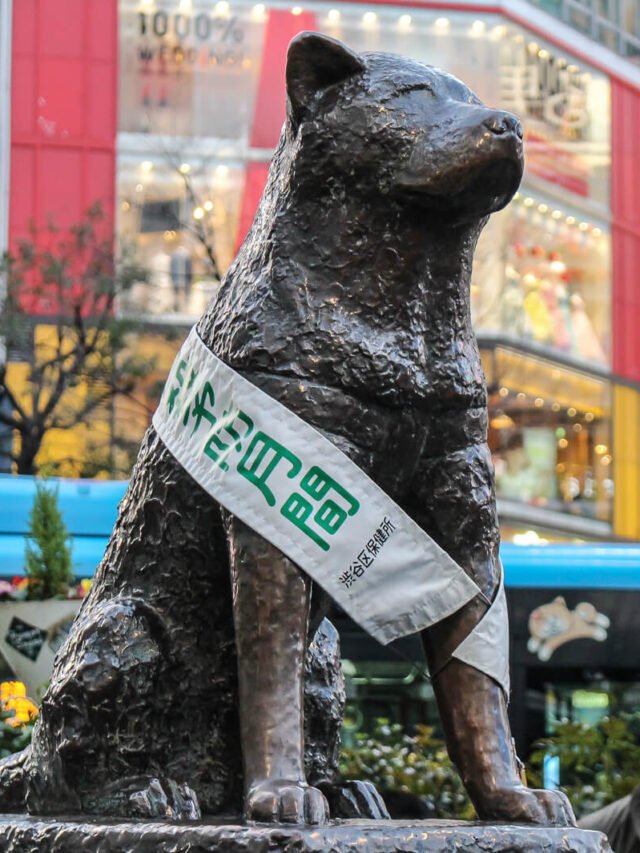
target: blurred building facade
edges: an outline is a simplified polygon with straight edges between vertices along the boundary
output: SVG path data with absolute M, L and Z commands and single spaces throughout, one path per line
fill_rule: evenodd
M 529 0 L 535 5 L 613 51 L 618 53 L 636 64 L 640 63 L 640 6 L 636 0 Z
M 574 30 L 576 9 L 597 17 L 615 6 L 619 40 L 611 47 L 632 58 L 620 32 L 634 39 L 633 3 L 578 0 L 459 2 L 248 3 L 243 0 L 0 0 L 4 31 L 12 32 L 10 57 L 1 82 L 11 90 L 10 134 L 0 164 L 10 163 L 9 194 L 0 198 L 0 226 L 4 218 L 9 246 L 27 234 L 29 220 L 70 225 L 97 199 L 113 214 L 121 241 L 134 243 L 151 279 L 134 287 L 119 308 L 141 318 L 139 346 L 158 355 L 161 371 L 169 366 L 181 335 L 199 315 L 219 285 L 210 258 L 224 274 L 251 222 L 284 118 L 284 64 L 287 42 L 301 29 L 321 30 L 360 50 L 389 50 L 443 67 L 470 83 L 484 101 L 518 113 L 525 125 L 527 169 L 522 188 L 508 209 L 493 217 L 478 246 L 471 298 L 490 394 L 490 431 L 504 539 L 520 542 L 640 538 L 640 339 L 635 329 L 640 310 L 636 270 L 640 255 L 640 206 L 633 146 L 640 128 L 640 69 Z M 111 427 L 141 435 L 147 423 L 138 412 L 118 402 Z M 43 300 L 36 312 L 43 327 L 53 308 Z M 597 36 L 592 24 L 578 28 Z

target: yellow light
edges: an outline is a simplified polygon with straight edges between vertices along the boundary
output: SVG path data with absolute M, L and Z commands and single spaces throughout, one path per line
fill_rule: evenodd
M 204 216 L 204 211 L 202 207 L 196 207 L 193 212 L 193 218 L 197 220 L 201 220 Z
M 579 67 L 574 64 L 572 64 L 568 66 L 567 70 L 571 73 L 576 73 L 579 71 Z
M 407 29 L 411 26 L 412 20 L 411 16 L 407 14 L 404 14 L 399 17 L 398 22 L 398 26 L 403 29 Z
M 561 219 L 563 215 L 561 211 L 556 209 L 551 214 L 553 219 L 557 220 Z
M 544 399 L 540 397 L 537 397 L 534 402 L 534 405 L 539 408 L 543 406 L 544 406 Z
M 212 210 L 214 206 L 212 200 L 208 200 L 204 202 L 203 206 L 204 210 L 208 212 Z
M 519 392 L 517 395 L 517 400 L 520 401 L 524 401 L 526 398 L 526 394 L 523 392 Z
M 561 438 L 558 442 L 558 447 L 562 449 L 563 449 L 567 448 L 568 444 L 568 440 L 565 438 Z
M 144 188 L 143 184 L 140 183 L 136 185 L 136 192 L 141 192 L 145 189 Z
M 538 57 L 542 59 L 548 59 L 550 55 L 548 51 L 544 49 L 540 49 L 538 52 Z
M 214 14 L 221 15 L 227 15 L 230 10 L 230 5 L 228 0 L 218 0 L 215 6 L 214 10 Z
M 491 35 L 492 39 L 499 39 L 504 37 L 507 33 L 507 27 L 503 25 L 497 25 L 492 28 Z
M 518 33 L 519 34 L 514 35 L 513 40 L 517 43 L 523 43 L 524 41 L 524 37 L 522 34 Z
M 591 412 L 586 412 L 585 415 L 585 420 L 588 422 L 590 422 L 594 420 L 594 414 Z
M 258 3 L 253 6 L 252 11 L 252 16 L 256 19 L 260 20 L 264 18 L 266 9 L 264 4 Z
M 600 455 L 604 455 L 607 451 L 607 446 L 603 444 L 599 444 L 594 447 L 596 454 Z
M 188 11 L 191 9 L 192 5 L 192 0 L 180 0 L 180 2 L 179 7 L 181 11 Z
M 529 197 L 528 197 L 524 199 L 524 205 L 527 207 L 532 207 L 534 203 L 534 199 Z
M 336 9 L 331 9 L 328 13 L 327 17 L 329 22 L 333 24 L 337 24 L 341 18 L 341 12 Z
M 577 433 L 581 432 L 583 428 L 582 425 L 583 424 L 577 423 L 573 425 L 573 431 Z
M 538 44 L 534 42 L 530 42 L 528 45 L 528 51 L 533 54 L 537 53 L 539 48 Z
M 440 17 L 435 20 L 434 25 L 434 29 L 439 33 L 443 33 L 448 31 L 450 27 L 450 22 L 448 18 L 444 17 Z
M 188 163 L 183 163 L 179 166 L 179 170 L 181 174 L 185 175 L 190 173 L 191 171 L 191 167 Z
M 548 205 L 547 205 L 543 203 L 538 205 L 538 211 L 541 213 L 545 213 L 549 210 Z
M 595 227 L 592 229 L 592 233 L 594 237 L 600 237 L 602 234 L 602 230 L 599 228 Z
M 472 23 L 470 30 L 473 35 L 480 35 L 485 32 L 486 26 L 484 22 L 480 20 L 477 20 Z
M 570 407 L 569 409 L 568 407 L 567 413 L 569 417 L 574 417 L 576 414 L 576 410 L 574 407 Z
M 612 456 L 608 454 L 602 457 L 600 461 L 603 465 L 607 466 L 611 464 L 612 460 Z
M 574 225 L 576 221 L 575 217 L 571 216 L 567 216 L 566 220 L 565 220 L 568 225 Z
M 364 14 L 362 18 L 363 22 L 366 26 L 372 26 L 377 23 L 378 17 L 376 13 L 369 11 Z
M 128 211 L 129 210 L 131 206 L 129 202 L 128 201 L 124 201 L 121 205 L 121 209 L 124 211 Z
M 589 227 L 588 223 L 584 222 L 580 222 L 579 227 L 580 230 L 584 232 L 585 231 L 587 231 Z
M 218 178 L 223 178 L 228 176 L 229 172 L 229 166 L 221 164 L 216 167 L 215 172 L 215 176 Z
M 295 16 L 300 16 L 303 12 L 303 8 L 299 6 L 295 6 L 291 9 L 291 13 Z
M 141 162 L 141 167 L 142 171 L 147 173 L 151 171 L 153 167 L 153 165 L 152 161 L 146 160 Z
M 507 397 L 509 394 L 509 389 L 506 387 L 501 387 L 499 390 L 499 395 L 502 397 Z
M 553 402 L 551 406 L 551 408 L 553 412 L 557 412 L 560 411 L 561 407 L 559 403 L 557 402 Z

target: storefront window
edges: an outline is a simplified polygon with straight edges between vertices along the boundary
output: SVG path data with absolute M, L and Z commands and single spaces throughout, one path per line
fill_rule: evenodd
M 218 270 L 224 274 L 243 235 L 238 230 L 239 210 L 243 206 L 243 227 L 249 222 L 260 192 L 243 199 L 244 176 L 251 163 L 268 160 L 271 152 L 249 148 L 256 117 L 265 113 L 264 97 L 270 110 L 284 109 L 283 97 L 274 98 L 267 33 L 271 14 L 305 15 L 304 25 L 345 41 L 357 51 L 394 51 L 443 68 L 467 81 L 487 104 L 512 109 L 524 122 L 528 181 L 538 194 L 549 191 L 562 202 L 537 200 L 530 210 L 526 196 L 503 217 L 494 217 L 476 260 L 474 307 L 477 330 L 509 334 L 591 363 L 606 364 L 609 348 L 608 235 L 592 214 L 572 213 L 573 208 L 599 209 L 604 220 L 608 206 L 610 109 L 608 80 L 549 47 L 533 41 L 529 33 L 497 16 L 380 5 L 373 10 L 358 3 L 316 4 L 312 9 L 292 4 L 290 9 L 235 0 L 120 0 L 120 120 L 118 184 L 121 234 L 136 243 L 151 271 L 152 287 L 134 289 L 131 299 L 151 314 L 194 316 L 202 309 L 215 284 L 202 242 L 194 237 L 194 212 L 203 207 L 202 224 L 212 228 Z M 192 199 L 181 185 L 176 163 L 192 168 L 200 203 Z M 187 146 L 206 150 L 211 161 L 188 157 Z M 483 247 L 490 246 L 487 263 L 480 270 Z M 224 189 L 219 171 L 227 169 Z
M 219 285 L 218 273 L 223 275 L 232 261 L 236 246 L 239 210 L 244 180 L 244 165 L 237 162 L 213 160 L 181 163 L 150 153 L 148 159 L 121 157 L 119 161 L 119 230 L 124 240 L 133 235 L 138 259 L 147 272 L 149 281 L 136 283 L 119 305 L 123 312 L 142 312 L 146 315 L 187 320 L 201 315 Z
M 553 202 L 531 194 L 523 189 L 507 210 L 493 217 L 479 243 L 475 258 L 472 291 L 472 313 L 477 333 L 553 351 L 586 364 L 602 367 L 608 364 L 610 349 L 610 237 L 605 226 Z
M 501 71 L 501 105 L 514 111 L 522 120 L 525 130 L 526 170 L 530 177 L 540 179 L 574 195 L 597 202 L 605 209 L 609 207 L 610 150 L 610 88 L 608 78 L 582 66 L 557 50 L 534 41 L 525 30 L 511 34 L 501 41 L 502 58 Z
M 545 735 L 553 735 L 559 723 L 576 722 L 591 726 L 595 725 L 605 717 L 632 714 L 637 711 L 640 694 L 640 684 L 636 681 L 616 681 L 603 678 L 597 681 L 571 682 L 564 683 L 556 682 L 547 684 L 545 695 Z
M 514 110 L 525 124 L 529 172 L 574 193 L 608 204 L 609 142 L 609 87 L 607 78 L 574 62 L 572 58 L 535 42 L 525 30 L 505 23 L 499 16 L 485 16 L 479 21 L 470 13 L 452 13 L 378 5 L 375 12 L 356 2 L 313 7 L 314 28 L 345 41 L 356 50 L 380 50 L 400 53 L 443 68 L 469 82 L 485 102 Z M 203 0 L 149 0 L 120 0 L 121 54 L 120 131 L 247 140 L 251 128 L 262 67 L 265 34 L 270 13 L 265 5 L 226 0 L 213 3 Z M 294 5 L 290 8 L 293 15 L 311 11 Z
M 212 3 L 201 0 L 186 3 L 176 0 L 142 3 L 137 0 L 120 0 L 120 131 L 183 136 L 204 136 L 238 140 L 248 138 L 260 68 L 265 17 L 264 7 L 225 2 Z
M 489 442 L 494 462 L 497 498 L 608 522 L 611 518 L 613 491 L 609 387 L 607 382 L 502 348 L 483 355 L 490 388 L 489 407 L 490 417 Z

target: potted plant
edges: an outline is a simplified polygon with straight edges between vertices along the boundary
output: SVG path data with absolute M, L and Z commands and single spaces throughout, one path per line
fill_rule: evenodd
M 34 697 L 49 678 L 55 654 L 62 643 L 79 608 L 86 585 L 74 586 L 69 537 L 58 504 L 58 490 L 39 481 L 31 514 L 25 549 L 25 577 L 0 582 L 0 597 L 4 600 L 0 608 L 0 651 L 19 680 L 25 683 L 30 696 Z

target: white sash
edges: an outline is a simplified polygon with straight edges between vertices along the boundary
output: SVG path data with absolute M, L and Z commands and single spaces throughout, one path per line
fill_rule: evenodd
M 369 633 L 383 644 L 423 629 L 452 614 L 480 592 L 473 580 L 394 502 L 356 464 L 306 422 L 222 362 L 202 343 L 194 327 L 176 358 L 152 423 L 164 444 L 195 481 L 218 502 L 279 549 L 312 578 Z M 461 646 L 465 661 L 493 676 L 508 690 L 504 680 L 508 643 L 504 636 L 503 613 L 499 595 L 486 615 Z M 486 662 L 485 645 L 500 633 L 502 647 L 493 649 L 494 666 Z M 480 631 L 481 667 L 474 663 L 474 635 Z M 496 620 L 500 625 L 487 630 Z

